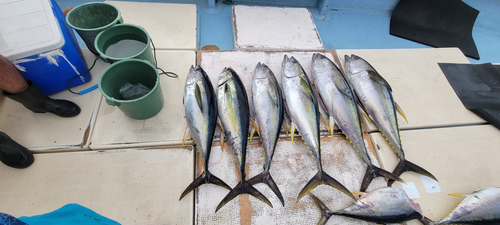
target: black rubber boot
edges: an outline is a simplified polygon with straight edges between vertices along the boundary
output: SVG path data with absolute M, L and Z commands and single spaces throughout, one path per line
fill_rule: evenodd
M 33 154 L 27 149 L 10 138 L 9 136 L 2 132 L 0 132 L 0 161 L 6 165 L 15 168 L 25 168 L 29 166 L 33 163 L 34 159 Z
M 79 114 L 81 110 L 78 105 L 70 101 L 64 100 L 55 100 L 48 97 L 39 90 L 31 81 L 27 81 L 28 85 L 29 85 L 28 89 L 23 92 L 14 94 L 4 91 L 3 90 L 3 95 L 16 101 L 21 103 L 27 108 L 36 113 L 42 113 L 49 112 L 57 115 L 63 117 L 73 117 Z

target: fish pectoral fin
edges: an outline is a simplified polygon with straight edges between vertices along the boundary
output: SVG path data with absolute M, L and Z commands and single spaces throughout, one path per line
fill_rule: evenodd
M 315 195 L 311 194 L 310 195 L 311 197 L 314 201 L 316 205 L 320 208 L 322 216 L 319 222 L 318 223 L 319 225 L 323 225 L 326 224 L 326 223 L 333 214 L 331 210 L 318 198 Z
M 272 177 L 268 171 L 263 171 L 263 172 L 259 174 L 248 180 L 248 182 L 251 186 L 252 185 L 259 183 L 263 183 L 267 185 L 276 195 L 279 199 L 283 206 L 285 205 L 283 197 L 278 187 Z
M 405 159 L 400 159 L 400 160 L 393 172 L 394 175 L 399 176 L 404 172 L 412 171 L 428 177 L 437 181 L 438 181 L 436 177 L 429 172 L 423 168 Z M 391 186 L 394 181 L 395 180 L 389 180 L 388 185 L 389 186 Z
M 183 136 L 183 137 L 181 146 L 184 147 L 185 142 L 190 134 L 189 126 L 188 128 L 187 125 Z
M 379 177 L 383 177 L 389 180 L 395 180 L 404 183 L 406 182 L 397 176 L 389 172 L 377 167 L 373 165 L 368 165 L 360 189 L 362 192 L 366 191 L 369 185 L 374 178 Z
M 299 194 L 297 198 L 297 202 L 298 201 L 306 194 L 312 190 L 319 185 L 322 184 L 328 185 L 344 193 L 353 199 L 356 200 L 356 199 L 352 193 L 340 183 L 330 176 L 323 171 L 321 169 L 316 175 L 309 180 L 309 181 L 303 188 Z
M 316 105 L 317 104 L 316 99 L 310 85 L 309 84 L 305 79 L 301 77 L 300 80 L 300 87 L 305 96 L 312 102 Z
M 451 193 L 447 195 L 458 197 L 463 198 L 464 198 L 468 195 L 470 194 L 467 193 Z
M 196 83 L 195 88 L 195 95 L 196 101 L 198 105 L 201 112 L 203 112 L 203 107 L 204 103 L 203 105 L 202 94 L 202 90 L 203 90 L 199 83 Z
M 400 106 L 395 102 L 394 102 L 396 109 L 397 112 L 405 119 L 406 123 L 408 123 L 407 119 L 405 115 L 405 114 Z
M 371 80 L 377 83 L 386 88 L 390 91 L 392 92 L 392 89 L 388 82 L 381 76 L 378 72 L 370 70 L 367 70 L 369 76 Z
M 290 132 L 292 144 L 294 144 L 294 138 L 295 130 L 295 126 L 293 122 L 292 122 L 290 126 Z
M 277 90 L 275 85 L 269 85 L 267 89 L 267 91 L 276 108 L 278 107 L 280 103 L 279 94 L 280 90 Z
M 217 207 L 215 212 L 216 212 L 222 207 L 233 199 L 237 196 L 241 194 L 249 194 L 264 202 L 270 206 L 273 207 L 271 203 L 265 196 L 246 181 L 242 180 L 229 192 L 219 204 Z

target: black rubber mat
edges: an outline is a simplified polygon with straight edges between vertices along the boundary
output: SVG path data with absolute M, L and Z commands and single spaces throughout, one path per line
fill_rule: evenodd
M 464 64 L 438 63 L 446 77 L 464 106 L 499 129 L 500 129 L 500 66 L 492 65 L 491 63 L 483 64 Z
M 458 47 L 467 56 L 477 59 L 479 59 L 479 54 L 472 36 L 472 30 L 479 11 L 471 7 L 460 0 L 400 0 L 393 12 L 390 23 L 390 34 L 417 42 L 435 47 Z

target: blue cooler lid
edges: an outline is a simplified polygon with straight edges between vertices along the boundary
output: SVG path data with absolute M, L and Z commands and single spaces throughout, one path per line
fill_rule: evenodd
M 49 0 L 0 0 L 0 54 L 12 61 L 52 50 L 61 48 L 65 42 L 61 32 L 60 28 L 52 10 L 52 6 Z

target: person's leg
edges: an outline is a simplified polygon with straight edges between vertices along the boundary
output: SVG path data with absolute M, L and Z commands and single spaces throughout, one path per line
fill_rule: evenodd
M 11 93 L 19 93 L 25 91 L 28 87 L 28 85 L 24 78 L 18 71 L 12 63 L 6 58 L 0 55 L 0 89 Z
M 27 108 L 36 113 L 41 113 L 50 112 L 62 117 L 72 117 L 78 115 L 81 111 L 78 105 L 72 102 L 65 100 L 55 100 L 48 97 L 44 94 L 30 81 L 26 81 L 12 63 L 4 57 L 0 55 L 0 87 L 3 91 L 3 95 L 22 104 Z

